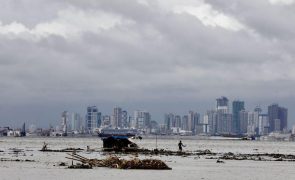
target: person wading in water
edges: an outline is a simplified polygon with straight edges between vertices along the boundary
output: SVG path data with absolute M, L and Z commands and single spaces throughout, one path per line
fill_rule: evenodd
M 182 147 L 185 147 L 182 143 L 181 139 L 178 144 L 179 150 L 181 153 L 182 151 Z

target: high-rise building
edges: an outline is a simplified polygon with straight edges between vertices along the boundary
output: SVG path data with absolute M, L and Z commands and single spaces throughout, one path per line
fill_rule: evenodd
M 122 127 L 127 128 L 129 128 L 130 127 L 128 113 L 125 109 L 123 112 L 122 110 Z
M 74 131 L 79 131 L 79 133 L 82 129 L 82 116 L 81 118 L 80 114 L 76 113 L 72 113 L 71 118 L 71 130 Z
M 248 123 L 248 113 L 250 112 L 243 110 L 242 109 L 239 113 L 240 126 L 239 130 L 240 128 L 240 132 L 241 134 L 245 134 L 247 133 Z
M 122 120 L 122 109 L 119 107 L 115 107 L 113 110 L 112 121 L 111 123 L 113 128 L 121 128 L 123 127 Z
M 251 136 L 258 135 L 259 123 L 259 115 L 260 115 L 259 111 L 255 111 L 254 109 L 254 112 L 249 112 L 248 115 L 248 121 L 247 134 Z
M 196 126 L 195 120 L 195 116 L 193 111 L 189 111 L 188 118 L 188 130 L 193 132 L 194 134 L 195 128 L 195 124 Z
M 188 115 L 184 115 L 182 119 L 182 127 L 180 127 L 184 130 L 188 131 Z
M 254 124 L 255 130 L 255 135 L 258 135 L 259 133 L 259 117 L 262 113 L 262 110 L 260 106 L 256 106 L 254 110 L 254 122 L 255 126 Z
M 173 126 L 179 128 L 181 128 L 182 124 L 181 123 L 181 116 L 180 115 L 176 115 L 174 119 L 175 120 Z
M 134 118 L 135 124 L 135 128 L 144 130 L 152 128 L 151 127 L 150 123 L 151 121 L 151 116 L 149 112 L 142 110 L 137 110 L 135 111 L 134 112 Z
M 236 100 L 237 101 L 233 101 L 232 106 L 233 122 L 233 131 L 234 133 L 238 133 L 239 135 L 240 131 L 240 128 L 241 124 L 240 126 L 239 112 L 243 110 L 245 110 L 244 103 L 244 101 L 240 101 Z
M 259 135 L 267 135 L 269 132 L 269 119 L 267 114 L 260 114 L 259 117 Z
M 200 114 L 196 113 L 198 112 L 189 111 L 188 118 L 188 131 L 190 131 L 194 134 L 196 134 L 196 128 L 199 123 L 200 125 Z
M 172 113 L 167 113 L 166 115 L 165 113 L 165 118 L 164 122 L 165 128 L 166 131 L 170 131 L 173 126 L 172 125 L 174 121 L 175 115 Z
M 208 110 L 210 111 L 207 111 L 206 115 L 205 115 L 208 120 L 208 128 L 209 134 L 213 135 L 217 133 L 217 111 L 213 110 Z
M 232 114 L 229 113 L 229 102 L 228 98 L 224 97 L 222 97 L 216 99 L 216 133 L 221 134 L 231 134 L 232 132 Z
M 217 133 L 220 134 L 231 134 L 232 132 L 232 114 L 226 113 L 225 114 L 222 110 L 220 111 L 221 110 L 217 111 Z
M 66 111 L 62 112 L 61 119 L 62 132 L 66 135 L 67 133 L 67 127 L 68 123 L 69 119 L 68 121 L 69 117 L 68 119 L 68 113 L 69 112 Z
M 95 129 L 101 126 L 101 114 L 98 110 L 96 106 L 91 106 L 87 107 L 86 121 L 86 123 L 85 128 L 88 133 L 92 133 Z
M 270 132 L 275 131 L 282 131 L 287 129 L 287 116 L 288 110 L 286 108 L 282 107 L 281 107 L 277 104 L 273 104 L 269 106 L 268 107 L 268 115 L 270 127 Z
M 222 98 L 217 98 L 216 101 L 216 110 L 222 111 L 224 113 L 228 113 L 229 109 L 228 102 L 228 98 L 224 97 L 220 97 Z
M 104 127 L 108 127 L 111 126 L 111 117 L 108 115 L 104 115 L 102 118 L 102 124 Z

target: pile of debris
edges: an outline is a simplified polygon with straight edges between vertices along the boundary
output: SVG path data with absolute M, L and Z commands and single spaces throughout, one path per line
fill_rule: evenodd
M 65 157 L 72 160 L 80 161 L 83 165 L 88 165 L 92 167 L 105 167 L 121 169 L 144 169 L 171 170 L 171 168 L 166 165 L 163 161 L 155 159 L 147 159 L 141 160 L 137 158 L 134 158 L 129 160 L 121 159 L 116 156 L 110 156 L 104 159 L 89 159 L 77 154 L 72 153 L 74 154 L 67 154 L 72 157 Z M 70 167 L 73 168 L 73 167 L 74 166 Z
M 26 160 L 22 159 L 12 159 L 4 158 L 0 158 L 1 163 L 3 161 L 8 161 L 13 162 L 11 161 L 18 162 L 35 162 L 35 160 L 25 159 Z
M 245 154 L 235 154 L 231 152 L 230 152 L 222 154 L 220 157 L 208 157 L 205 159 L 213 159 L 232 160 L 243 160 L 262 161 L 284 161 L 295 162 L 295 155 L 287 154 L 269 153 L 263 153 Z

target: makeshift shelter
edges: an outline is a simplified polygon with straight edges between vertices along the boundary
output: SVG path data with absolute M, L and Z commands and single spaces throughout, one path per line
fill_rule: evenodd
M 102 139 L 103 141 L 103 148 L 106 150 L 110 149 L 111 150 L 115 150 L 132 149 L 136 149 L 139 147 L 135 143 L 129 140 L 127 136 L 110 136 L 110 137 Z

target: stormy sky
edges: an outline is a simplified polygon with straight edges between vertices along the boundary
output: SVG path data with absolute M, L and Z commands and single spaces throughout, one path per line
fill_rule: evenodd
M 289 109 L 289 128 L 295 121 L 295 91 L 295 0 L 185 0 L 17 0 L 6 0 L 0 2 L 0 126 L 18 126 L 24 122 L 46 127 L 50 124 L 56 125 L 60 120 L 61 111 L 78 112 L 84 115 L 88 105 L 95 105 L 105 114 L 110 114 L 114 106 L 120 106 L 133 114 L 134 109 L 144 109 L 150 111 L 153 119 L 162 122 L 164 113 L 173 112 L 183 115 L 190 109 L 204 114 L 205 110 L 214 108 L 216 97 L 227 96 L 231 101 L 235 99 L 245 100 L 247 110 L 252 110 L 256 105 L 260 105 L 266 114 L 268 104 L 277 103 Z

